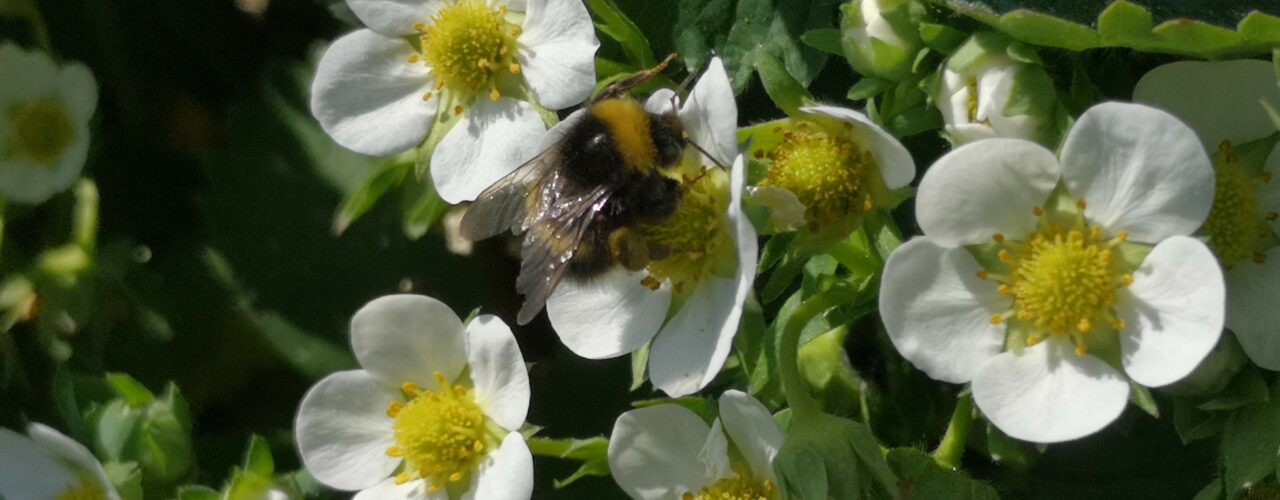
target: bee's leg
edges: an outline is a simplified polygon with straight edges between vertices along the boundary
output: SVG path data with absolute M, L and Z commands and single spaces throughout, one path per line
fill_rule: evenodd
M 621 227 L 609 234 L 608 239 L 609 250 L 616 261 L 631 271 L 637 271 L 647 266 L 650 261 L 650 252 L 647 243 L 641 235 L 625 227 Z
M 647 70 L 643 70 L 623 79 L 613 83 L 604 89 L 592 99 L 592 103 L 607 99 L 620 97 L 633 88 L 638 86 L 651 79 L 662 72 L 677 56 L 675 53 L 670 54 L 656 66 Z

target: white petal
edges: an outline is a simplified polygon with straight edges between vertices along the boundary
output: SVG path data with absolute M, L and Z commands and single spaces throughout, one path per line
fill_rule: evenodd
M 61 68 L 58 77 L 58 93 L 76 125 L 87 124 L 92 117 L 96 109 L 98 98 L 98 90 L 97 83 L 92 73 L 85 65 L 78 63 L 71 63 Z
M 940 247 L 928 237 L 916 237 L 900 246 L 889 258 L 883 274 L 879 304 L 886 331 L 895 347 L 905 358 L 934 379 L 954 383 L 968 382 L 984 362 L 1001 351 L 1005 335 L 1005 326 L 991 324 L 990 318 L 1009 309 L 1011 301 L 997 292 L 995 283 L 978 279 L 977 274 L 982 269 L 965 249 Z
M 853 142 L 869 149 L 876 160 L 887 187 L 897 189 L 908 185 L 915 177 L 915 164 L 910 154 L 904 146 L 892 135 L 861 113 L 853 110 L 831 106 L 812 106 L 800 108 L 801 112 L 825 115 L 848 123 L 853 126 L 852 136 Z
M 1208 157 L 1193 132 L 1171 115 L 1163 111 L 1143 105 L 1109 102 L 1087 109 L 1068 133 L 1062 151 L 1062 178 L 1072 197 L 1087 200 L 1086 217 L 1113 232 L 1128 231 L 1131 240 L 1154 244 L 1169 236 L 1190 234 L 1198 228 L 1209 213 L 1214 193 L 1214 174 Z
M 921 229 L 935 244 L 950 247 L 988 242 L 996 232 L 1017 238 L 1033 232 L 1037 220 L 1033 212 L 1034 207 L 1043 205 L 1058 181 L 1059 171 L 1057 160 L 1050 151 L 1034 143 L 1022 140 L 997 138 L 966 144 L 948 153 L 934 163 L 921 180 L 916 204 L 917 216 Z
M 396 37 L 415 34 L 414 25 L 418 23 L 430 23 L 432 16 L 438 12 L 444 6 L 444 2 L 436 0 L 347 0 L 347 4 L 360 20 L 371 29 L 389 37 Z
M 678 109 L 679 98 L 673 89 L 663 88 L 654 92 L 646 99 L 645 108 L 648 113 L 661 114 L 676 113 Z
M 448 500 L 447 490 L 442 490 L 429 494 L 427 484 L 422 480 L 413 480 L 401 485 L 396 485 L 396 479 L 394 476 L 380 482 L 373 486 L 362 490 L 353 496 L 351 500 Z
M 728 390 L 719 399 L 720 420 L 730 438 L 749 464 L 756 478 L 777 481 L 773 471 L 772 461 L 777 455 L 785 439 L 785 434 L 764 405 L 754 398 L 740 391 Z
M 689 139 L 715 157 L 713 161 L 705 161 L 704 164 L 728 165 L 737 155 L 737 146 L 736 135 L 738 114 L 733 92 L 727 74 L 719 57 L 713 57 L 707 68 L 699 79 L 679 113 L 680 118 L 689 135 Z
M 0 192 L 14 202 L 32 204 L 39 203 L 67 189 L 78 179 L 84 165 L 90 144 L 88 125 L 78 127 L 72 140 L 52 166 L 40 164 L 17 158 L 0 158 Z
M 547 130 L 541 118 L 529 103 L 505 97 L 496 102 L 478 98 L 474 105 L 464 113 L 462 120 L 451 129 L 437 146 L 431 157 L 431 174 L 436 188 L 442 199 L 452 204 L 473 200 L 486 188 L 534 156 L 538 151 L 537 146 Z
M 632 352 L 652 339 L 657 333 L 666 317 L 671 301 L 671 286 L 665 283 L 657 290 L 651 290 L 640 283 L 646 273 L 634 273 L 618 267 L 598 276 L 584 280 L 564 280 L 552 293 L 546 303 L 547 314 L 562 343 L 577 355 L 591 359 L 611 358 Z
M 993 128 L 985 124 L 969 123 L 963 123 L 954 125 L 946 125 L 945 130 L 951 141 L 958 145 L 965 144 L 985 139 L 992 139 L 1000 137 Z
M 1101 430 L 1120 415 L 1127 403 L 1129 391 L 1128 382 L 1114 369 L 1098 358 L 1089 355 L 1077 357 L 1070 342 L 1056 337 L 1051 337 L 1036 345 L 1022 350 L 1021 355 L 1008 351 L 993 358 L 983 365 L 974 378 L 972 388 L 975 403 L 993 424 L 1013 438 L 1040 443 L 1052 443 L 1080 438 Z
M 1260 102 L 1265 100 L 1275 109 L 1280 110 L 1280 96 L 1275 67 L 1270 61 L 1243 59 L 1241 60 L 1208 62 L 1200 61 L 1181 61 L 1163 65 L 1148 72 L 1137 84 L 1134 90 L 1134 101 L 1150 104 L 1168 111 L 1179 118 L 1194 130 L 1206 148 L 1213 152 L 1223 139 L 1238 144 L 1261 138 L 1275 132 L 1275 127 Z
M 440 99 L 435 97 L 423 103 L 423 95 L 432 89 L 433 80 L 424 64 L 410 64 L 407 59 L 417 51 L 403 39 L 386 37 L 370 30 L 358 30 L 333 42 L 320 60 L 312 86 L 311 110 L 326 132 L 340 145 L 363 154 L 381 156 L 397 154 L 415 147 L 429 132 Z
M 0 73 L 6 76 L 0 85 L 0 104 L 10 104 L 48 96 L 56 87 L 57 66 L 47 54 L 39 51 L 26 51 L 10 43 L 4 43 L 0 48 Z
M 729 442 L 724 430 L 722 420 L 718 418 L 712 422 L 711 428 L 699 453 L 699 460 L 703 464 L 704 476 L 710 482 L 722 477 L 731 477 L 735 474 L 729 456 Z
M 588 98 L 595 84 L 594 55 L 599 46 L 590 16 L 581 0 L 531 0 L 520 37 L 518 53 L 523 73 L 535 98 L 543 106 L 552 109 L 562 109 L 582 102 Z
M 401 459 L 388 456 L 386 451 L 394 443 L 393 420 L 385 414 L 389 403 L 403 399 L 388 390 L 374 378 L 361 369 L 334 373 L 317 382 L 306 394 L 300 404 L 295 424 L 295 436 L 300 455 L 308 471 L 320 482 L 335 489 L 357 490 L 371 487 L 386 478 L 400 464 Z
M 32 440 L 43 447 L 55 457 L 61 460 L 63 464 L 70 465 L 80 474 L 86 474 L 92 477 L 103 491 L 108 493 L 111 498 L 116 498 L 117 495 L 101 463 L 84 445 L 48 426 L 38 423 L 31 423 L 28 427 L 27 431 Z
M 709 428 L 696 414 L 680 406 L 665 404 L 628 411 L 617 418 L 609 441 L 608 460 L 611 472 L 618 485 L 632 498 L 643 500 L 667 500 L 680 497 L 685 492 L 697 492 L 705 483 L 704 464 L 700 462 L 699 455 L 707 439 Z
M 966 77 L 949 69 L 943 69 L 935 98 L 935 103 L 943 117 L 944 123 L 949 126 L 968 123 L 968 107 L 969 93 Z
M 448 306 L 428 296 L 401 294 L 380 297 L 363 306 L 353 317 L 351 325 L 353 351 L 361 366 L 386 387 L 399 387 L 407 381 L 429 389 L 437 387 L 434 373 L 439 372 L 451 381 L 461 372 L 467 361 L 463 324 Z
M 45 500 L 56 497 L 69 487 L 80 483 L 76 473 L 60 463 L 59 458 L 31 438 L 4 428 L 0 428 L 0 472 L 0 497 L 12 500 Z
M 524 423 L 529 405 L 530 393 L 529 379 L 523 356 L 510 328 L 496 316 L 482 315 L 473 319 L 467 327 L 467 352 L 477 401 L 488 416 L 505 429 L 513 431 L 519 429 Z
M 485 458 L 473 480 L 471 490 L 462 498 L 480 500 L 528 500 L 532 496 L 534 474 L 532 456 L 522 435 L 518 432 L 511 432 L 504 439 L 499 448 Z
M 1261 265 L 1250 262 L 1239 263 L 1225 273 L 1228 290 L 1226 324 L 1235 334 L 1248 357 L 1258 365 L 1269 370 L 1280 370 L 1280 283 L 1280 246 L 1269 251 Z
M 745 183 L 745 159 L 739 154 L 732 164 L 729 184 L 730 198 L 727 215 L 738 258 L 737 275 L 731 280 L 711 276 L 705 277 L 675 315 L 658 334 L 654 341 L 650 355 L 650 378 L 654 385 L 674 398 L 698 391 L 712 381 L 728 356 L 734 336 L 738 330 L 744 303 L 751 288 L 758 262 L 758 244 L 756 232 L 742 210 L 742 193 Z
M 1213 348 L 1221 334 L 1224 320 L 1225 292 L 1222 273 L 1214 256 L 1204 244 L 1190 237 L 1176 236 L 1165 240 L 1156 246 L 1133 274 L 1134 281 L 1121 296 L 1116 308 L 1126 327 L 1121 334 L 1122 362 L 1128 376 L 1142 385 L 1156 387 L 1176 382 L 1194 370 Z

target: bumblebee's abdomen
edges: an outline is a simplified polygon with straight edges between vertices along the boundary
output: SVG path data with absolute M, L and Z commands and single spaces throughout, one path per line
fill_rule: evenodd
M 644 172 L 654 169 L 658 154 L 650 130 L 650 117 L 639 101 L 631 99 L 606 99 L 593 105 L 590 110 L 591 118 L 598 120 L 607 128 L 617 152 L 627 169 Z

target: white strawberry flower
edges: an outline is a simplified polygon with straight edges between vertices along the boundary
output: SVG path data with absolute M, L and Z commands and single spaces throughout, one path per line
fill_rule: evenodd
M 1202 224 L 1211 207 L 1215 175 L 1195 134 L 1170 114 L 1144 105 L 1105 102 L 1086 111 L 1069 131 L 1059 156 L 1037 144 L 1017 139 L 988 139 L 964 145 L 940 158 L 924 176 L 918 191 L 917 216 L 924 234 L 904 244 L 887 260 L 879 304 L 890 339 L 904 357 L 937 381 L 972 384 L 974 401 L 992 423 L 1014 438 L 1043 443 L 1071 440 L 1096 432 L 1118 417 L 1129 399 L 1130 381 L 1149 387 L 1168 385 L 1188 375 L 1211 350 L 1221 334 L 1225 300 L 1222 274 L 1208 246 L 1189 236 Z
M 116 500 L 120 497 L 111 484 L 102 465 L 86 447 L 52 428 L 38 423 L 32 423 L 28 428 L 26 436 L 0 427 L 0 497 L 9 500 L 41 500 L 66 498 Z
M 692 411 L 674 404 L 664 404 L 628 411 L 617 418 L 609 443 L 608 456 L 611 473 L 618 484 L 631 498 L 639 500 L 704 499 L 776 499 L 779 495 L 772 463 L 783 443 L 785 435 L 768 411 L 760 402 L 739 390 L 725 391 L 719 401 L 719 417 L 709 426 Z M 741 457 L 741 462 L 730 457 Z
M 57 64 L 46 54 L 36 51 L 26 51 L 10 43 L 0 44 L 0 83 L 0 139 L 0 193 L 11 200 L 23 203 L 39 203 L 71 186 L 78 177 L 85 163 L 90 143 L 89 123 L 95 111 L 98 97 L 97 83 L 88 68 L 79 63 Z
M 1280 215 L 1280 181 L 1274 178 L 1280 171 L 1280 143 L 1275 143 L 1277 129 L 1261 103 L 1266 101 L 1273 109 L 1280 110 L 1280 88 L 1273 63 L 1261 59 L 1213 62 L 1185 61 L 1161 66 L 1147 73 L 1135 88 L 1134 99 L 1167 110 L 1181 119 L 1194 130 L 1213 161 L 1216 180 L 1214 205 L 1201 231 L 1209 236 L 1208 243 L 1225 269 L 1227 292 L 1227 327 L 1235 333 L 1247 355 L 1258 365 L 1271 370 L 1280 370 Z
M 979 33 L 956 52 L 964 57 L 952 57 L 943 67 L 932 97 L 943 117 L 946 136 L 955 144 L 962 144 L 982 139 L 998 137 L 1023 139 L 1040 142 L 1051 122 L 1055 89 L 1052 81 L 1042 66 L 1015 60 L 1005 53 L 1008 42 L 988 33 Z M 1014 111 L 1011 106 L 1015 99 L 1036 103 L 1033 110 Z
M 481 315 L 465 325 L 447 306 L 429 297 L 417 295 L 391 295 L 376 299 L 357 311 L 351 323 L 352 346 L 362 369 L 333 373 L 312 386 L 300 404 L 295 426 L 296 439 L 305 467 L 319 482 L 339 490 L 358 491 L 355 500 L 390 498 L 443 500 L 456 493 L 469 500 L 530 499 L 533 482 L 532 456 L 519 430 L 524 423 L 531 395 L 525 363 L 510 329 L 497 316 Z
M 562 109 L 585 101 L 595 84 L 594 55 L 599 44 L 589 15 L 581 0 L 347 0 L 348 5 L 366 26 L 333 42 L 320 61 L 312 88 L 311 109 L 325 130 L 342 146 L 360 153 L 379 156 L 399 154 L 420 144 L 429 134 L 439 139 L 430 158 L 431 176 L 441 197 L 452 204 L 469 200 L 536 153 L 535 146 L 546 130 L 538 108 Z
M 737 110 L 728 78 L 720 59 L 715 57 L 678 112 L 690 140 L 714 157 L 708 158 L 692 148 L 686 151 L 681 176 L 686 179 L 683 200 L 676 213 L 660 225 L 640 229 L 656 243 L 669 250 L 667 258 L 650 263 L 647 269 L 631 273 L 619 267 L 588 281 L 564 280 L 547 300 L 547 315 L 563 343 L 579 356 L 595 359 L 610 358 L 630 353 L 652 341 L 649 357 L 649 376 L 654 385 L 673 397 L 693 393 L 710 383 L 727 359 L 753 279 L 758 259 L 756 233 L 740 207 L 746 178 L 744 163 L 736 148 Z M 662 112 L 671 106 L 675 94 L 667 89 L 651 96 L 645 106 L 652 112 Z M 715 164 L 733 166 L 726 172 Z

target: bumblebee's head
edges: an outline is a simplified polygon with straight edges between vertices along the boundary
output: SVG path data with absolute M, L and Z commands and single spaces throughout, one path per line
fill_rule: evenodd
M 666 114 L 651 114 L 649 122 L 651 135 L 655 149 L 656 157 L 656 164 L 663 167 L 674 165 L 678 160 L 688 143 L 687 136 L 677 116 L 673 113 Z

